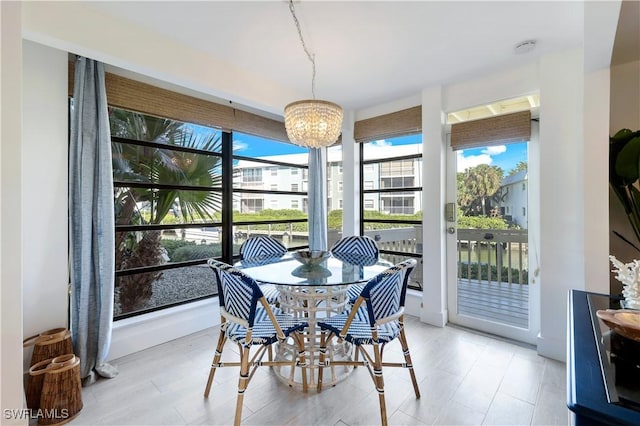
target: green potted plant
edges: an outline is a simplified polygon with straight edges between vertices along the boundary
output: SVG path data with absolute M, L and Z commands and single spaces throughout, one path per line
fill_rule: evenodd
M 610 138 L 609 175 L 609 180 L 611 187 L 622 205 L 635 235 L 634 241 L 614 230 L 615 234 L 640 252 L 639 244 L 640 240 L 640 190 L 637 183 L 640 177 L 640 130 L 634 132 L 628 129 L 622 129 Z

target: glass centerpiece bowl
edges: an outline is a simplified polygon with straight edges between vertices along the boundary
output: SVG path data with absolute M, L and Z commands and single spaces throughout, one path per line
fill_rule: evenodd
M 310 269 L 317 266 L 331 256 L 330 252 L 326 251 L 318 250 L 299 250 L 292 253 L 292 257 L 304 265 L 305 267 Z

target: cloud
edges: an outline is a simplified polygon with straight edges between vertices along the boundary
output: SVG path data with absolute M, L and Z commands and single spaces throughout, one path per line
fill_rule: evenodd
M 392 143 L 383 139 L 384 140 L 379 140 L 373 141 L 371 142 L 371 146 L 378 148 L 387 147 L 392 146 Z
M 491 164 L 493 160 L 489 154 L 472 155 L 465 157 L 462 151 L 456 151 L 457 161 L 457 172 L 463 172 L 465 169 L 477 166 L 481 164 Z
M 248 149 L 248 144 L 245 142 L 238 140 L 234 140 L 233 143 L 233 151 L 242 151 Z
M 492 155 L 496 155 L 504 153 L 507 149 L 505 145 L 498 145 L 496 146 L 491 146 L 487 147 L 483 150 L 482 151 L 483 154 Z

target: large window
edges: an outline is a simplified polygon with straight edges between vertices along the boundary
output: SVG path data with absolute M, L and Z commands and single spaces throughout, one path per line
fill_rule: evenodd
M 216 291 L 209 268 L 203 264 L 208 257 L 221 257 L 222 216 L 222 133 L 218 130 L 136 113 L 111 107 L 110 116 L 112 139 L 116 244 L 115 248 L 116 270 L 114 315 L 116 319 L 213 295 Z
M 266 234 L 280 240 L 290 249 L 308 247 L 307 213 L 302 210 L 307 198 L 306 185 L 307 154 L 305 149 L 240 133 L 228 133 L 212 128 L 111 108 L 112 145 L 116 228 L 116 282 L 114 318 L 119 319 L 216 295 L 217 291 L 211 270 L 205 263 L 211 256 L 232 264 L 237 259 L 240 244 L 252 235 Z
M 233 157 L 232 164 L 234 176 L 243 176 L 233 180 L 233 207 L 232 216 L 234 255 L 239 255 L 239 245 L 249 237 L 255 235 L 268 235 L 281 241 L 288 249 L 296 249 L 308 246 L 308 230 L 306 206 L 307 188 L 308 150 L 294 145 L 274 141 L 242 133 L 234 132 L 232 136 L 233 140 Z M 259 179 L 245 180 L 246 176 L 260 177 Z M 267 210 L 264 206 L 271 206 Z M 276 188 L 288 188 L 279 190 Z
M 421 135 L 413 135 L 374 141 L 361 144 L 361 215 L 361 233 L 374 238 L 380 249 L 382 258 L 397 263 L 410 257 L 421 258 L 422 252 L 422 148 Z M 416 289 L 422 288 L 422 269 L 417 267 L 411 277 L 410 287 Z

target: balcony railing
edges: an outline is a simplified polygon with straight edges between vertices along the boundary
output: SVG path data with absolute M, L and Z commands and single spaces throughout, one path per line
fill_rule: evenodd
M 510 230 L 470 229 L 458 229 L 458 279 L 466 279 L 479 282 L 488 281 L 513 284 L 528 284 L 528 234 L 526 229 Z
M 526 329 L 529 324 L 528 248 L 528 239 L 527 230 L 458 229 L 457 313 Z

